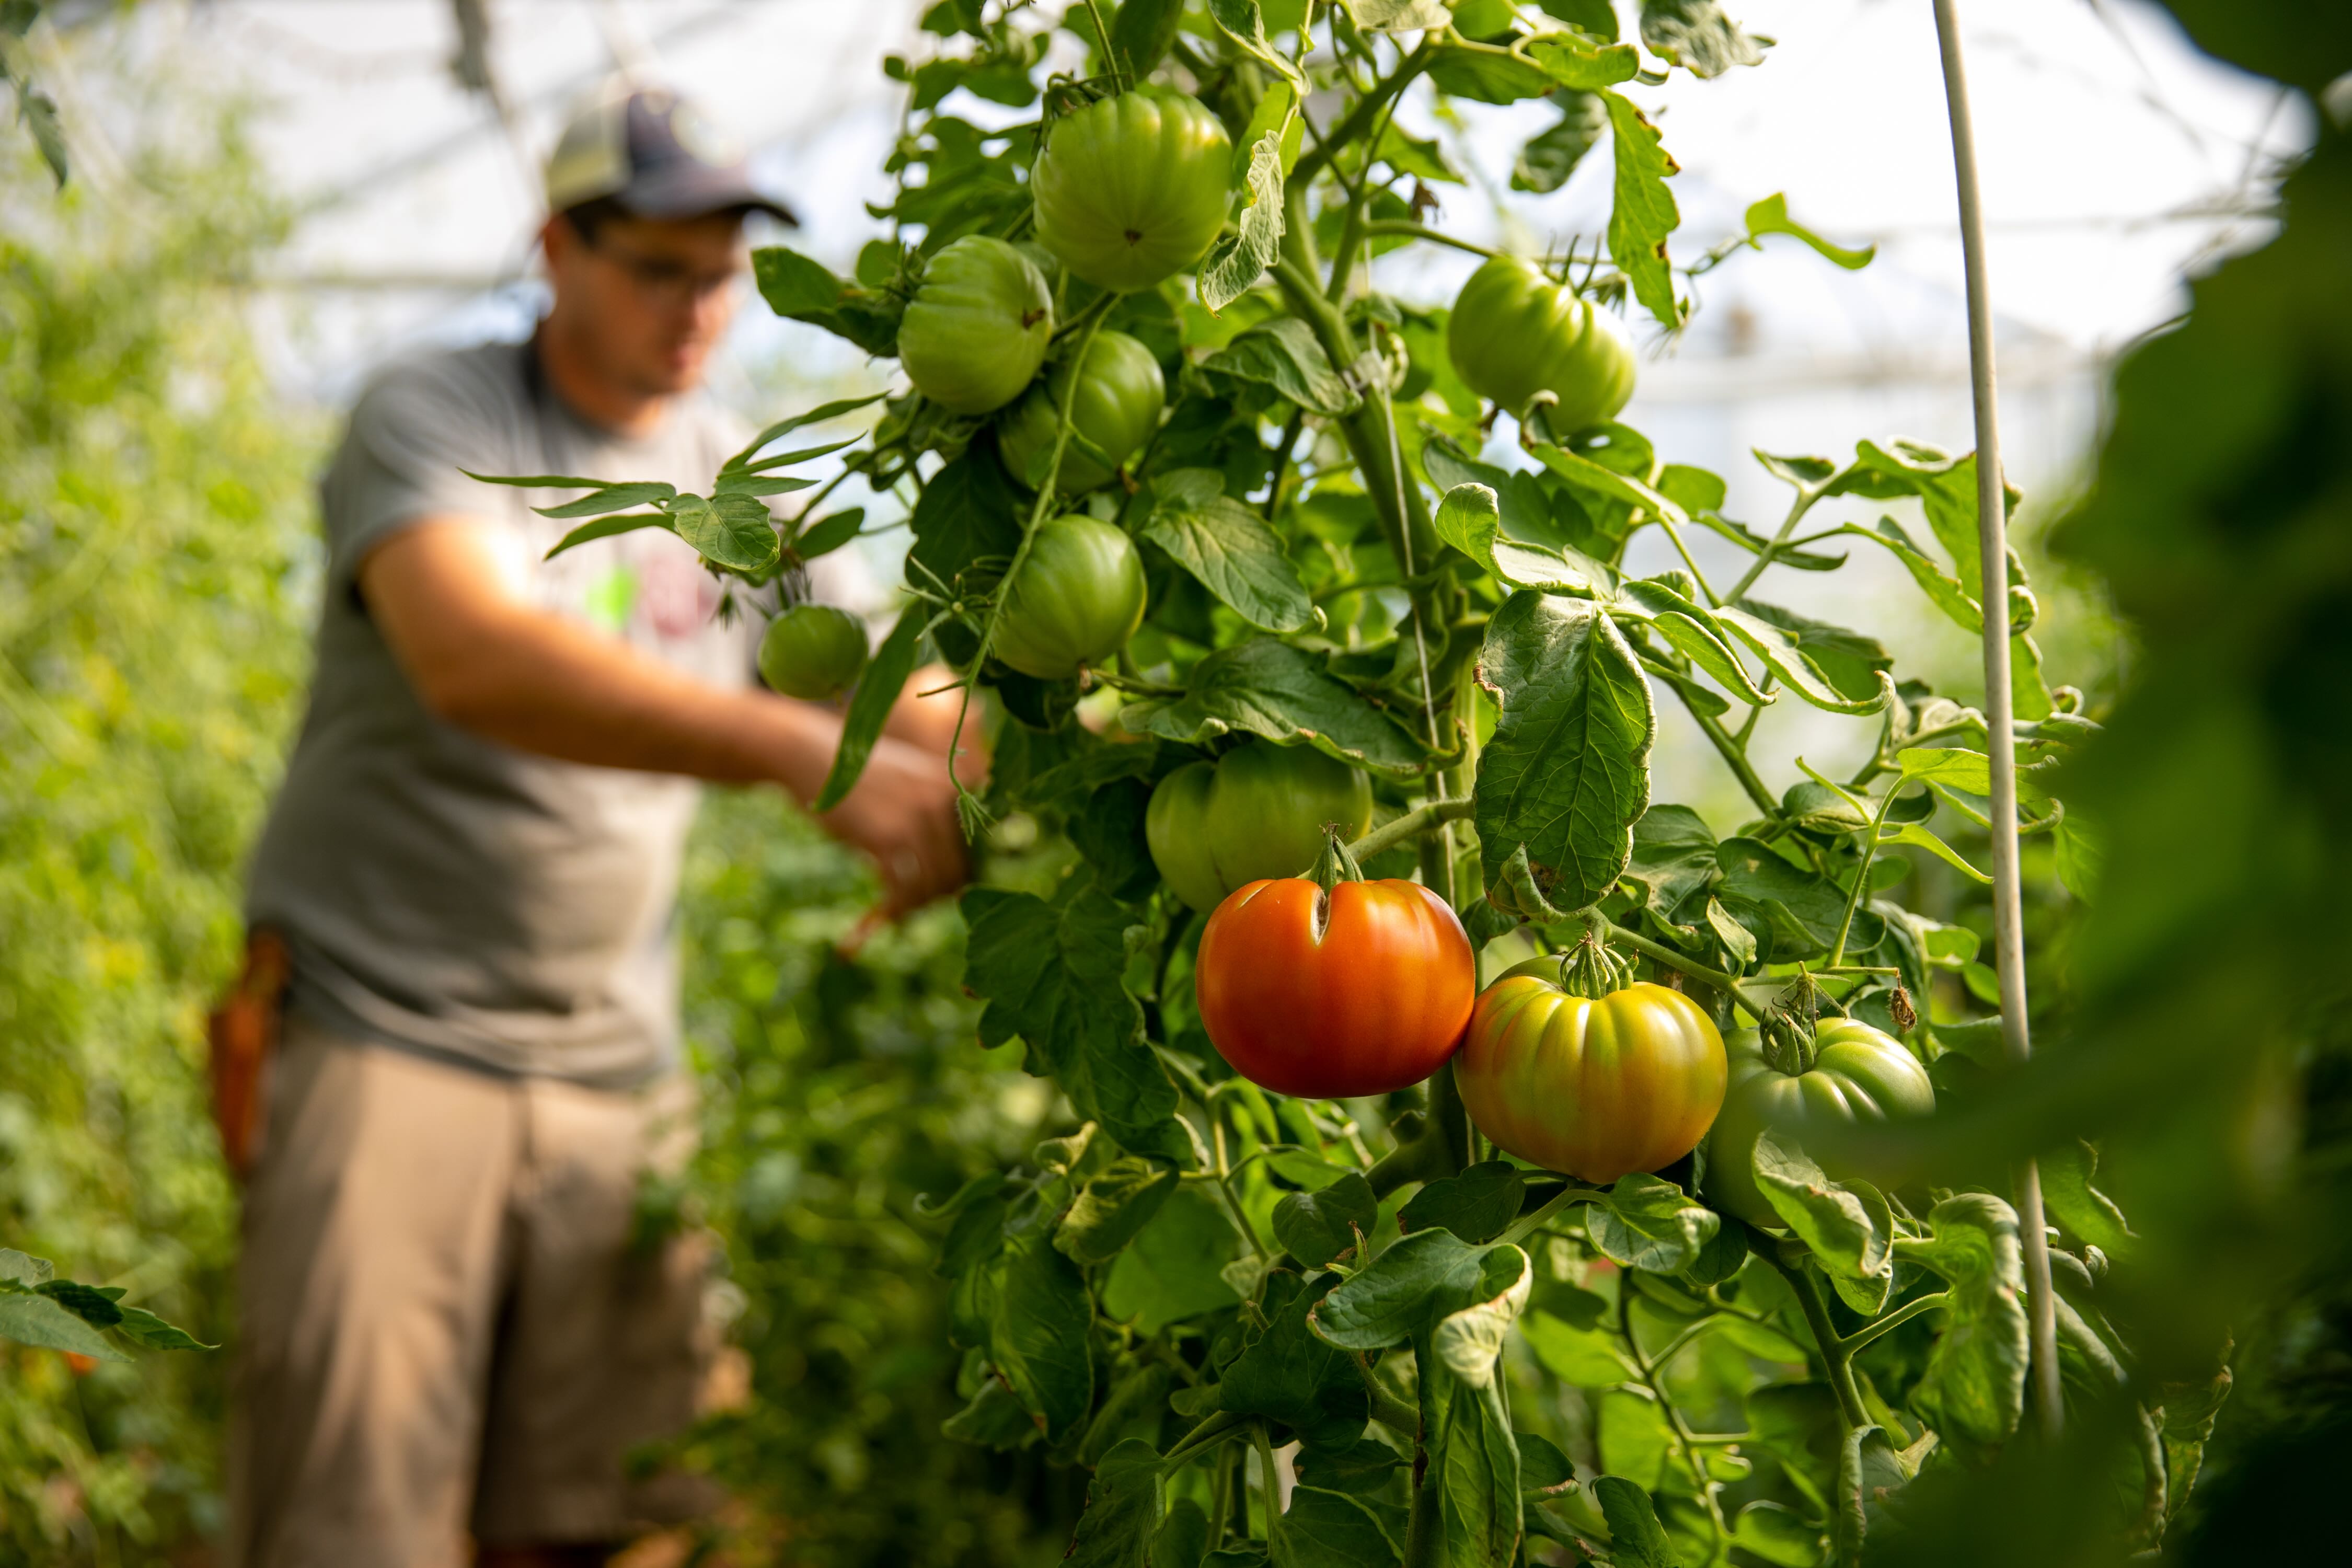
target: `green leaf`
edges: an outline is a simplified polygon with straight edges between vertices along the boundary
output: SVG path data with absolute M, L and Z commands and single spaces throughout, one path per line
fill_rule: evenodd
M 1939 563 L 1921 550 L 1892 518 L 1882 518 L 1875 530 L 1854 523 L 1843 524 L 1837 531 L 1870 540 L 1887 549 L 1907 570 L 1920 588 L 1945 616 L 1971 635 L 1982 635 L 1982 612 L 1980 605 L 1956 578 L 1944 572 Z
M 1958 584 L 1969 598 L 1981 603 L 1982 588 L 1979 531 L 1976 461 L 1973 453 L 1954 457 L 1919 443 L 1895 440 L 1886 448 L 1867 441 L 1857 444 L 1857 467 L 1874 482 L 1862 492 L 1878 496 L 1907 494 L 1920 498 L 1934 535 L 1955 564 Z M 2008 578 L 2013 587 L 2024 587 L 2027 577 L 2012 546 L 2010 555 Z M 2004 485 L 2005 516 L 2013 516 L 2021 496 L 2014 487 Z
M 1213 469 L 1188 468 L 1160 476 L 1153 483 L 1158 502 L 1140 536 L 1158 545 L 1220 600 L 1254 626 L 1274 632 L 1295 631 L 1311 624 L 1313 604 L 1273 528 L 1254 510 L 1223 494 L 1223 477 Z
M 1880 845 L 1899 844 L 1923 848 L 1941 858 L 1965 875 L 1981 884 L 1990 885 L 1994 881 L 1991 876 L 1978 869 L 1933 832 L 1915 823 L 1890 826 L 1880 833 Z
M 1167 54 L 1177 34 L 1184 7 L 1181 0 L 1123 0 L 1110 24 L 1110 47 L 1133 80 L 1143 80 Z M 1198 1568 L 1196 1562 L 1184 1568 Z
M 1706 79 L 1718 76 L 1736 67 L 1761 64 L 1764 52 L 1759 43 L 1722 13 L 1717 0 L 1643 0 L 1639 27 L 1643 43 L 1657 56 Z
M 1150 1444 L 1139 1438 L 1128 1438 L 1105 1454 L 1087 1488 L 1085 1507 L 1064 1560 L 1070 1568 L 1153 1568 L 1153 1541 L 1161 1521 L 1160 1456 Z
M 1891 1210 L 1880 1191 L 1867 1182 L 1838 1183 L 1831 1180 L 1804 1151 L 1768 1128 L 1759 1138 L 1751 1159 L 1759 1188 L 1791 1231 L 1808 1245 L 1828 1275 L 1860 1280 L 1880 1278 L 1891 1270 L 1893 1227 Z
M 1178 1498 L 1169 1505 L 1166 1516 L 1152 1541 L 1148 1568 L 1202 1568 L 1211 1536 L 1210 1523 L 1201 1504 L 1190 1498 Z M 1134 0 L 1120 8 L 1119 16 L 1123 20 L 1129 14 Z M 1114 39 L 1118 28 L 1114 23 Z
M 2117 1205 L 2092 1184 L 2097 1169 L 2097 1151 L 2090 1143 L 2077 1139 L 2049 1151 L 2040 1160 L 2039 1172 L 2044 1202 L 2052 1218 L 2080 1240 L 2096 1246 L 2116 1258 L 2129 1255 L 2137 1239 Z
M 1444 94 L 1492 104 L 1507 104 L 1526 99 L 1542 97 L 1555 89 L 1555 79 L 1543 68 L 1514 56 L 1440 44 L 1429 50 L 1426 73 L 1435 88 Z
M 1515 1559 L 1522 1531 L 1518 1454 L 1499 1377 L 1499 1359 L 1511 1325 L 1526 1306 L 1532 1286 L 1532 1268 L 1517 1247 L 1490 1247 L 1471 1303 L 1441 1318 L 1429 1336 L 1427 1351 L 1418 1354 L 1429 1463 L 1426 1484 L 1433 1491 L 1445 1552 L 1438 1559 L 1463 1568 L 1508 1568 Z
M 1612 1336 L 1597 1329 L 1578 1328 L 1549 1311 L 1540 1309 L 1528 1313 L 1519 1325 L 1520 1332 L 1532 1352 L 1548 1370 L 1573 1386 L 1600 1389 L 1635 1379 L 1639 1373 Z
M 866 665 L 844 716 L 840 741 L 824 784 L 812 808 L 818 813 L 828 812 L 842 802 L 857 783 L 872 750 L 919 661 L 926 621 L 926 606 L 919 603 L 908 605 Z
M 893 356 L 904 300 L 888 292 L 871 291 L 845 282 L 819 263 L 790 248 L 779 246 L 761 247 L 753 253 L 754 276 L 760 292 L 778 315 L 814 324 L 845 339 L 872 355 Z
M 728 458 L 722 466 L 722 475 L 755 468 L 769 468 L 821 456 L 853 443 L 850 439 L 754 461 L 761 450 L 783 436 L 809 425 L 827 421 L 882 400 L 887 393 L 877 393 L 865 396 L 830 401 L 801 414 L 782 419 L 764 427 L 744 447 Z
M 1619 1178 L 1605 1203 L 1586 1209 L 1586 1231 L 1594 1247 L 1620 1266 L 1661 1274 L 1677 1274 L 1688 1268 L 1720 1227 L 1720 1216 L 1686 1195 L 1678 1186 L 1654 1175 L 1636 1172 Z
M 1743 219 L 1750 236 L 1758 237 L 1774 234 L 1787 235 L 1799 240 L 1837 266 L 1853 271 L 1868 266 L 1874 257 L 1874 244 L 1855 249 L 1838 247 L 1813 231 L 1794 222 L 1788 215 L 1785 195 L 1776 194 L 1750 205 Z
M 1208 0 L 1207 6 L 1211 18 L 1233 43 L 1296 88 L 1306 85 L 1297 66 L 1268 43 L 1258 0 Z
M 1368 32 L 1410 32 L 1445 28 L 1451 25 L 1452 16 L 1443 0 L 1342 0 L 1359 28 Z
M 1220 241 L 1199 266 L 1196 284 L 1201 305 L 1213 315 L 1255 287 L 1277 255 L 1284 230 L 1283 196 L 1283 150 L 1287 121 L 1283 132 L 1268 130 L 1250 149 L 1246 176 L 1243 184 L 1244 200 L 1233 238 Z
M 1616 172 L 1614 198 L 1607 232 L 1611 258 L 1629 280 L 1633 296 L 1662 326 L 1673 331 L 1681 325 L 1681 308 L 1675 298 L 1666 241 L 1680 221 L 1676 203 L 1664 182 L 1678 172 L 1678 165 L 1662 146 L 1659 132 L 1635 105 L 1615 92 L 1602 94 L 1612 123 Z
M 1765 1499 L 1743 1506 L 1734 1522 L 1734 1542 L 1740 1549 L 1778 1568 L 1814 1568 L 1822 1562 L 1825 1544 L 1821 1528 L 1806 1523 L 1801 1516 L 1785 1505 Z
M 674 524 L 667 515 L 658 512 L 644 512 L 601 518 L 572 530 L 547 552 L 543 559 L 550 559 L 584 543 L 650 527 L 675 531 Z
M 1051 904 L 1033 895 L 988 887 L 964 893 L 961 906 L 969 928 L 964 984 L 986 1003 L 978 1031 L 983 1047 L 995 1047 L 1017 1037 L 1028 1047 L 1027 1070 L 1055 1079 L 1082 1118 L 1097 1121 L 1128 1151 L 1190 1161 L 1190 1143 L 1173 1121 L 1178 1092 L 1143 1037 L 1140 1008 L 1120 981 L 1129 961 L 1122 932 L 1133 917 L 1092 884 L 1074 878 Z
M 1336 371 L 1310 328 L 1294 316 L 1282 316 L 1249 328 L 1203 361 L 1200 368 L 1270 386 L 1284 398 L 1313 414 L 1334 417 L 1354 412 L 1362 401 Z
M 1682 1568 L 1681 1561 L 1659 1522 L 1650 1497 L 1642 1488 L 1620 1476 L 1602 1476 L 1593 1482 L 1591 1491 L 1611 1530 L 1612 1560 L 1621 1568 Z
M 1599 1457 L 1604 1470 L 1645 1489 L 1658 1488 L 1669 1474 L 1668 1460 L 1675 1436 L 1647 1388 L 1624 1387 L 1604 1391 L 1597 1401 Z
M 1528 41 L 1526 53 L 1537 61 L 1551 83 L 1571 91 L 1596 91 L 1633 79 L 1640 72 L 1639 51 L 1632 45 L 1613 42 L 1613 28 L 1612 41 L 1603 41 L 1572 33 L 1556 32 L 1538 35 Z
M 1813 663 L 1837 692 L 1851 700 L 1872 700 L 1884 697 L 1885 688 L 1879 676 L 1892 668 L 1894 658 L 1878 639 L 1751 597 L 1740 600 L 1737 608 L 1778 630 L 1796 651 Z
M 31 1346 L 75 1353 L 103 1361 L 122 1362 L 131 1358 L 110 1343 L 96 1326 L 47 1294 L 0 1292 L 0 1337 Z
M 959 578 L 983 562 L 1007 565 L 1020 544 L 1024 530 L 1017 500 L 1000 463 L 989 453 L 974 448 L 948 462 L 924 487 L 909 516 L 913 538 L 905 578 L 910 587 L 930 590 L 955 585 Z
M 1121 710 L 1121 722 L 1130 731 L 1196 746 L 1238 730 L 1285 743 L 1305 740 L 1325 753 L 1354 765 L 1402 776 L 1416 776 L 1427 752 L 1398 720 L 1328 673 L 1322 657 L 1269 637 L 1257 637 L 1212 654 L 1192 668 L 1184 698 L 1132 700 Z
M 1477 563 L 1490 574 L 1516 587 L 1584 596 L 1592 595 L 1610 581 L 1608 569 L 1584 557 L 1571 563 L 1563 552 L 1503 537 L 1497 492 L 1482 483 L 1469 482 L 1448 489 L 1433 521 L 1439 538 Z
M 1393 1448 L 1367 1436 L 1344 1444 L 1304 1444 L 1295 1462 L 1296 1474 L 1300 1484 L 1356 1495 L 1384 1495 L 1391 1479 L 1405 1462 Z
M 1288 1508 L 1283 1516 L 1272 1557 L 1276 1568 L 1394 1568 L 1402 1554 L 1401 1530 L 1392 1529 L 1375 1506 L 1367 1500 L 1302 1484 L 1294 1489 Z
M 1055 1230 L 1054 1246 L 1082 1266 L 1107 1262 L 1121 1251 L 1159 1211 L 1179 1183 L 1180 1173 L 1172 1168 L 1161 1169 L 1131 1155 L 1116 1161 L 1106 1170 L 1087 1181 Z
M 1135 1320 L 1139 1332 L 1152 1335 L 1168 1324 L 1235 1305 L 1240 1297 L 1222 1278 L 1222 1270 L 1236 1255 L 1238 1241 L 1231 1223 L 1214 1199 L 1194 1187 L 1181 1187 L 1114 1263 L 1102 1292 L 1104 1314 L 1116 1321 Z
M 1574 1489 L 1577 1484 L 1573 1464 L 1557 1445 L 1548 1438 L 1524 1430 L 1514 1434 L 1520 1458 L 1521 1497 L 1531 1500 L 1559 1496 Z
M 1378 1220 L 1379 1202 L 1362 1175 L 1349 1172 L 1317 1191 L 1286 1193 L 1273 1209 L 1272 1225 L 1276 1240 L 1298 1263 L 1310 1269 L 1325 1268 L 1335 1258 L 1355 1247 L 1358 1231 L 1369 1236 Z
M 1633 826 L 1649 805 L 1648 760 L 1656 728 L 1651 693 L 1632 650 L 1609 617 L 1591 603 L 1553 598 L 1521 590 L 1507 600 L 1487 623 L 1478 677 L 1501 708 L 1495 733 L 1478 760 L 1475 819 L 1489 899 L 1495 899 L 1507 864 L 1522 850 L 1538 891 L 1559 910 L 1581 910 L 1606 895 L 1629 863 Z
M 1516 159 L 1509 181 L 1511 189 L 1548 195 L 1562 186 L 1588 152 L 1598 143 L 1608 126 L 1608 108 L 1595 93 L 1563 88 L 1552 95 L 1561 117 L 1554 125 L 1527 141 Z
M 776 563 L 782 547 L 772 513 L 757 499 L 740 495 L 721 495 L 709 500 L 691 495 L 679 495 L 667 507 L 673 531 L 711 563 L 740 573 L 754 573 Z
M 794 537 L 789 547 L 794 557 L 804 563 L 817 559 L 844 546 L 859 534 L 865 514 L 862 507 L 853 507 L 826 516 L 805 527 Z
M 1624 582 L 1612 606 L 1630 618 L 1639 618 L 1654 628 L 1665 640 L 1717 682 L 1749 704 L 1760 706 L 1777 700 L 1754 680 L 1738 654 L 1730 634 L 1712 612 L 1691 600 L 1672 584 L 1659 578 Z
M 1962 748 L 1933 748 L 1913 747 L 1897 753 L 1905 782 L 1925 782 L 1950 799 L 1955 794 L 1984 799 L 1990 795 L 1990 760 L 1986 753 Z M 2020 764 L 2015 772 L 2018 811 L 2021 819 L 2030 823 L 2052 816 L 2055 804 L 2036 775 L 2048 768 L 2046 764 Z M 1981 823 L 1983 816 L 1969 805 L 1969 814 Z
M 1437 142 L 1411 136 L 1391 121 L 1382 129 L 1375 156 L 1398 174 L 1437 183 L 1465 184 L 1461 174 L 1446 161 Z
M 125 1292 L 120 1288 L 96 1288 L 72 1280 L 50 1279 L 35 1286 L 33 1291 L 52 1300 L 95 1328 L 102 1329 L 113 1327 L 122 1321 L 123 1311 L 116 1303 Z
M 1433 1331 L 1441 1320 L 1475 1302 L 1495 1299 L 1526 1278 L 1525 1254 L 1514 1246 L 1473 1247 L 1441 1227 L 1412 1232 L 1387 1248 L 1367 1268 L 1341 1283 L 1309 1313 L 1309 1324 L 1319 1337 L 1345 1350 L 1367 1351 L 1383 1349 Z
M 720 477 L 714 488 L 714 500 L 735 495 L 761 500 L 814 487 L 818 480 L 805 478 L 759 473 L 743 473 Z
M 1717 839 L 1703 819 L 1687 805 L 1654 804 L 1634 825 L 1632 853 L 1625 877 L 1643 885 L 1645 908 L 1663 923 L 1671 926 L 1687 924 L 1681 912 L 1685 900 L 1712 884 L 1719 874 Z
M 1723 875 L 1719 891 L 1733 908 L 1751 907 L 1763 913 L 1782 940 L 1775 944 L 1774 956 L 1779 958 L 1827 949 L 1834 942 L 1847 900 L 1845 892 L 1820 874 L 1795 867 L 1768 845 L 1755 838 L 1733 837 L 1719 844 L 1717 857 Z M 1857 910 L 1849 940 L 1850 949 L 1868 950 L 1885 934 L 1883 918 L 1868 910 Z
M 538 514 L 558 521 L 623 511 L 634 507 L 667 500 L 679 494 L 673 485 L 656 482 L 635 482 L 598 486 L 590 495 L 557 506 L 531 508 Z
M 1091 1301 L 1079 1269 L 1039 1233 L 1010 1241 L 1005 1250 L 989 1342 L 989 1356 L 1024 1405 L 1037 1419 L 1049 1442 L 1058 1438 L 1088 1414 L 1093 1399 L 1093 1368 L 1087 1342 L 1093 1319 Z
M 1947 1324 L 1929 1352 L 1927 1368 L 1911 1394 L 1911 1403 L 1946 1439 L 1980 1446 L 2000 1444 L 2016 1431 L 2022 1411 L 2029 1350 L 2022 1261 L 2016 1215 L 2004 1201 L 1983 1193 L 1963 1193 L 1938 1203 L 1927 1216 L 1931 1236 L 1898 1239 L 1894 1255 L 1931 1269 L 1948 1282 Z
M 1753 613 L 1754 607 L 1723 605 L 1714 611 L 1717 623 L 1754 650 L 1772 674 L 1811 705 L 1833 712 L 1853 715 L 1873 714 L 1884 709 L 1895 697 L 1892 680 L 1880 672 L 1879 691 L 1867 699 L 1851 699 L 1838 689 L 1802 650 L 1802 634 L 1786 630 Z
M 1349 1353 L 1317 1337 L 1309 1329 L 1309 1314 L 1339 1281 L 1328 1273 L 1307 1282 L 1286 1269 L 1266 1275 L 1262 1305 L 1268 1325 L 1226 1370 L 1219 1388 L 1219 1407 L 1226 1412 L 1263 1418 L 1291 1428 L 1306 1440 L 1324 1445 L 1343 1444 L 1361 1435 L 1370 1414 L 1369 1394 Z
M 1519 1214 L 1525 1195 L 1525 1180 L 1518 1169 L 1503 1161 L 1486 1161 L 1471 1165 L 1458 1174 L 1429 1182 L 1400 1210 L 1399 1224 L 1406 1233 L 1436 1226 L 1474 1245 L 1490 1242 L 1507 1229 Z
M 1245 189 L 1256 147 L 1269 135 L 1280 137 L 1280 176 L 1288 178 L 1303 143 L 1305 123 L 1295 110 L 1297 94 L 1289 80 L 1276 80 L 1260 98 L 1241 137 L 1235 142 L 1229 183 L 1234 189 Z
M 965 1407 L 941 1424 L 941 1435 L 952 1440 L 1004 1451 L 1019 1448 L 1038 1436 L 1035 1423 L 1019 1398 L 1001 1378 L 991 1375 Z

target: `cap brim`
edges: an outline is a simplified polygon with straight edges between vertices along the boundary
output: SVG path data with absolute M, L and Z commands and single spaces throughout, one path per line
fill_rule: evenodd
M 799 227 L 798 217 L 787 205 L 752 186 L 740 171 L 693 166 L 645 172 L 612 199 L 633 216 L 657 221 L 685 220 L 731 209 L 755 210 L 768 214 L 789 226 Z

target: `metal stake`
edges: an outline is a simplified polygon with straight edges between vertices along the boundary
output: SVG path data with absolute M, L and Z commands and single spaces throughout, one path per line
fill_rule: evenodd
M 1949 117 L 1964 257 L 1976 445 L 1982 606 L 1982 642 L 1991 792 L 1990 811 L 1996 957 L 2006 1055 L 2014 1068 L 2031 1057 L 2021 921 L 2004 493 L 1998 439 L 1992 323 L 1974 140 L 1954 0 L 1933 0 Z M 2055 1334 L 2055 1309 L 2042 1200 L 2035 1162 L 2027 1158 L 2015 1168 L 2015 1192 L 2028 1292 L 2031 1358 L 2030 1384 L 2045 1436 L 2054 1438 L 2062 1430 L 2063 1415 Z

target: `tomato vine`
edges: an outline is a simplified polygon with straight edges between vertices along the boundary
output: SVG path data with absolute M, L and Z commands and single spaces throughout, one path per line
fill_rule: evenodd
M 1005 868 L 962 900 L 983 1043 L 1020 1042 L 1078 1126 L 937 1205 L 970 1404 L 954 1435 L 1002 1448 L 1036 1445 L 1093 1473 L 1073 1563 L 1505 1564 L 1546 1554 L 1629 1564 L 1853 1562 L 1888 1500 L 1927 1466 L 1979 1464 L 2018 1432 L 2029 1352 L 2019 1216 L 2000 1191 L 1866 1180 L 1868 1117 L 1808 1121 L 1763 1091 L 1872 1082 L 1895 1114 L 1922 1115 L 1958 1068 L 1998 1054 L 1977 936 L 1886 897 L 1914 857 L 1985 879 L 1937 823 L 1982 823 L 1994 784 L 1986 716 L 1895 668 L 1877 639 L 1751 595 L 1777 571 L 1833 572 L 1852 539 L 1893 555 L 1934 610 L 1972 634 L 1984 625 L 1975 458 L 1900 440 L 1860 443 L 1851 459 L 1759 454 L 1794 495 L 1769 538 L 1722 513 L 1727 485 L 1614 419 L 1636 369 L 1615 311 L 1679 332 L 1704 276 L 1742 247 L 1792 237 L 1843 268 L 1869 262 L 1757 201 L 1740 235 L 1678 268 L 1673 159 L 1626 88 L 1759 65 L 1763 49 L 1710 4 L 1647 0 L 1635 42 L 1605 3 L 1489 0 L 1138 0 L 1072 8 L 1055 50 L 1030 8 L 943 0 L 925 15 L 934 57 L 888 65 L 911 89 L 884 222 L 850 279 L 781 247 L 758 258 L 769 304 L 887 357 L 947 251 L 977 237 L 1028 258 L 1050 289 L 1055 434 L 1042 466 L 1003 458 L 1023 391 L 946 407 L 917 392 L 890 395 L 846 468 L 908 508 L 908 605 L 861 684 L 824 805 L 841 797 L 923 649 L 945 658 L 993 740 L 985 796 L 958 786 L 974 837 L 1017 814 L 1068 845 Z M 1477 950 L 1579 953 L 1584 1006 L 1635 978 L 1674 993 L 1639 1005 L 1736 1063 L 1737 1139 L 1695 1098 L 1658 1137 L 1682 1152 L 1653 1170 L 1546 1170 L 1489 1144 L 1448 1064 L 1414 1089 L 1319 1100 L 1269 1094 L 1221 1053 L 1203 892 L 1244 901 L 1216 858 L 1310 857 L 1265 810 L 1250 842 L 1172 796 L 1301 748 L 1370 787 L 1375 819 L 1296 900 L 1321 942 L 1339 875 L 1419 879 Z M 1615 204 L 1590 257 L 1487 261 L 1479 330 L 1375 288 L 1375 258 L 1409 243 L 1496 254 L 1433 226 L 1428 185 L 1460 177 L 1395 111 L 1421 81 L 1446 100 L 1553 102 L 1563 120 L 1520 160 L 1532 189 L 1607 146 Z M 1124 533 L 1144 561 L 1149 608 L 1124 647 L 1071 679 L 1028 676 L 998 658 L 1006 605 L 1047 524 L 1073 512 Z M 856 534 L 812 505 L 772 529 L 763 502 L 812 483 L 779 473 L 835 448 L 760 454 L 835 404 L 764 431 L 702 499 L 608 484 L 569 508 L 588 538 L 627 525 L 674 528 L 722 572 L 758 583 Z M 2078 693 L 2046 681 L 2022 563 L 2008 563 L 2017 799 L 2078 889 L 2094 872 L 2097 842 L 2047 789 L 2048 767 L 2093 728 Z M 1113 331 L 1144 345 L 1165 378 L 1166 414 L 1123 462 L 1076 429 L 1090 344 Z M 1876 727 L 1870 760 L 1843 784 L 1816 771 L 1776 794 L 1753 752 L 1759 713 L 1784 699 Z M 2078 1354 L 2128 1364 L 2095 1289 L 2118 1230 L 2087 1175 L 2053 1201 Z M 1756 813 L 1729 836 L 1656 793 L 1651 760 L 1662 700 L 1688 714 Z M 1892 519 L 1799 531 L 1838 498 L 1916 503 L 1927 539 Z M 1748 557 L 1727 591 L 1710 584 L 1691 542 L 1706 532 Z M 1637 576 L 1627 546 L 1654 527 L 1682 565 Z M 1006 125 L 956 111 L 957 89 L 1039 118 Z M 1031 181 L 1046 147 L 1058 163 L 1052 224 Z M 1224 199 L 1221 236 L 1194 222 Z

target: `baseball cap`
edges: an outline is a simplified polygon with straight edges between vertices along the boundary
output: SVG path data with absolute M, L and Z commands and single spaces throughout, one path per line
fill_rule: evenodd
M 795 214 L 752 184 L 743 145 L 692 103 L 667 89 L 616 86 L 607 89 L 570 119 L 548 161 L 544 181 L 550 211 L 560 212 L 596 199 L 609 199 L 633 216 L 657 220 L 694 217 L 732 207 L 758 209 L 797 227 Z

